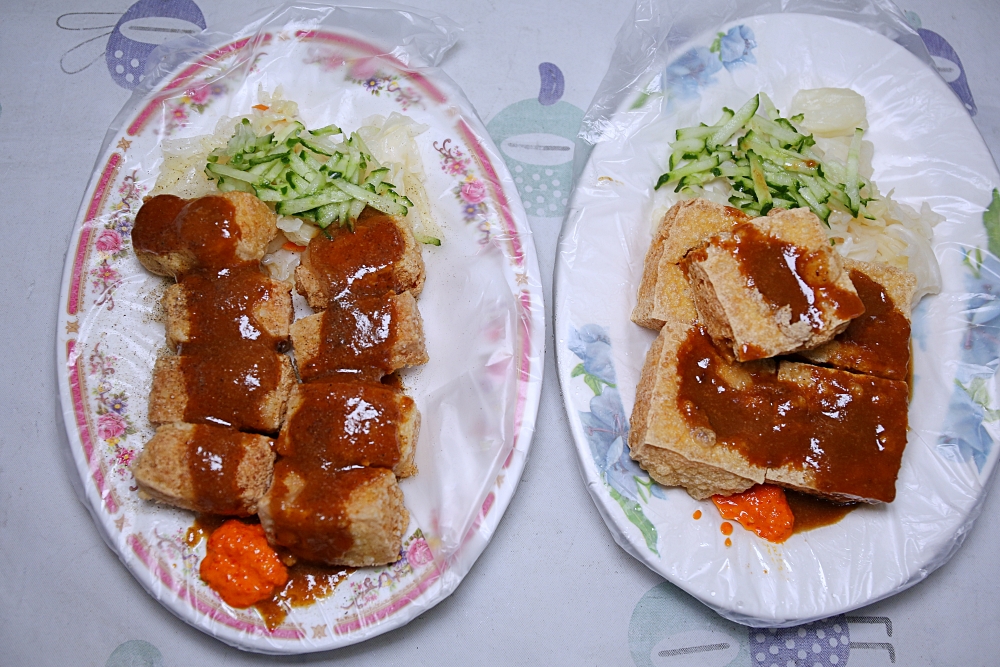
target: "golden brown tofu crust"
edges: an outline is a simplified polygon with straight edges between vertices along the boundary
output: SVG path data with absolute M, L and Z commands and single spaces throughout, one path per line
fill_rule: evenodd
M 807 209 L 792 209 L 744 223 L 731 232 L 715 235 L 686 257 L 684 262 L 699 318 L 720 348 L 730 347 L 735 358 L 741 361 L 771 357 L 812 348 L 827 342 L 847 327 L 851 319 L 864 310 L 840 257 L 830 246 L 819 219 Z M 808 314 L 796 314 L 792 302 L 773 303 L 773 294 L 764 294 L 762 276 L 745 273 L 756 247 L 774 248 L 773 254 L 777 254 L 778 243 L 783 249 L 794 248 L 798 257 L 809 257 L 811 264 L 823 268 L 814 275 L 795 276 L 788 270 L 787 286 L 778 297 L 802 295 L 803 304 L 808 299 Z M 801 280 L 814 280 L 819 287 L 808 286 Z
M 637 302 L 630 319 L 640 326 L 657 330 L 667 321 L 683 324 L 694 324 L 697 315 L 689 286 L 678 264 L 689 251 L 698 246 L 709 236 L 730 230 L 734 225 L 749 219 L 741 210 L 700 199 L 680 201 L 669 209 L 658 225 L 644 262 L 644 269 L 638 291 Z
M 275 339 L 287 340 L 294 313 L 291 294 L 292 284 L 264 277 L 271 299 L 257 303 L 251 315 L 253 324 Z M 197 305 L 191 302 L 190 292 L 183 283 L 176 283 L 167 288 L 161 302 L 165 315 L 165 324 L 167 344 L 170 349 L 175 350 L 180 346 L 189 342 L 191 326 L 190 319 L 191 309 Z
M 155 425 L 185 421 L 188 414 L 189 395 L 182 366 L 185 357 L 181 355 L 167 355 L 159 358 L 154 366 L 152 386 L 149 399 L 149 421 Z M 280 428 L 284 416 L 287 399 L 296 380 L 292 363 L 286 355 L 275 353 L 280 369 L 280 378 L 277 387 L 258 402 L 252 414 L 239 415 L 239 423 L 231 424 L 235 429 L 269 434 L 276 434 Z
M 295 321 L 291 326 L 290 335 L 300 376 L 305 383 L 329 376 L 330 372 L 344 372 L 346 376 L 361 379 L 378 379 L 401 368 L 422 365 L 428 361 L 421 317 L 412 294 L 405 292 L 397 295 L 386 295 L 387 302 L 393 314 L 385 340 L 369 347 L 361 354 L 355 354 L 345 346 L 329 346 L 324 343 L 324 318 L 340 316 L 340 312 L 333 308 Z M 378 366 L 371 365 L 373 360 L 377 360 Z M 332 366 L 336 366 L 338 371 L 333 371 Z
M 218 506 L 208 504 L 197 492 L 189 465 L 190 447 L 199 445 L 194 435 L 197 430 L 195 425 L 184 423 L 173 423 L 160 426 L 133 464 L 132 469 L 141 497 L 147 497 L 162 503 L 197 512 L 219 512 Z M 258 502 L 270 487 L 275 457 L 269 438 L 255 434 L 238 434 L 243 451 L 235 472 L 238 489 L 237 497 L 232 499 L 233 515 L 248 516 L 256 513 Z M 214 430 L 224 430 L 218 427 L 208 427 Z M 223 460 L 223 466 L 233 461 Z
M 386 469 L 367 469 L 339 471 L 333 475 L 362 475 L 366 480 L 351 489 L 346 498 L 327 503 L 310 487 L 323 481 L 303 478 L 286 458 L 276 464 L 273 485 L 258 504 L 258 515 L 270 542 L 286 548 L 298 557 L 311 562 L 352 567 L 366 567 L 391 563 L 399 559 L 403 534 L 409 524 L 409 515 L 403 503 L 403 495 L 392 472 Z

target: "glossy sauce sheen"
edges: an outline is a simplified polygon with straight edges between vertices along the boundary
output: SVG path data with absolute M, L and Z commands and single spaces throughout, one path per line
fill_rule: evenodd
M 321 457 L 295 457 L 282 458 L 275 465 L 271 502 L 275 542 L 307 561 L 330 563 L 342 558 L 354 545 L 349 509 L 351 496 L 354 491 L 386 474 L 385 470 L 377 468 L 355 468 L 336 470 L 324 469 Z M 306 482 L 293 498 L 290 492 L 289 483 L 293 475 Z
M 332 232 L 332 239 L 318 234 L 310 243 L 308 249 L 310 266 L 329 287 L 329 301 L 333 301 L 405 291 L 413 286 L 398 284 L 394 266 L 403 256 L 405 249 L 405 241 L 392 218 L 369 207 L 360 216 L 353 231 L 343 227 Z
M 803 252 L 802 248 L 764 233 L 754 224 L 745 223 L 734 226 L 731 236 L 711 242 L 736 257 L 748 286 L 755 287 L 775 311 L 787 305 L 791 308 L 791 322 L 807 321 L 813 330 L 819 330 L 826 324 L 829 312 L 843 319 L 850 319 L 864 312 L 864 307 L 858 296 L 837 286 L 830 274 L 829 253 L 819 252 Z
M 886 292 L 883 287 L 860 271 L 851 269 L 850 277 L 865 307 L 864 314 L 851 321 L 846 330 L 835 338 L 839 345 L 827 363 L 838 367 L 847 368 L 895 380 L 907 380 L 910 355 L 909 345 L 910 333 L 910 323 Z
M 246 263 L 210 275 L 200 272 L 185 275 L 180 281 L 188 290 L 189 342 L 182 346 L 182 366 L 188 398 L 184 419 L 189 422 L 224 422 L 238 429 L 256 431 L 267 431 L 260 415 L 260 407 L 268 395 L 278 387 L 281 375 L 281 358 L 276 349 L 280 341 L 269 335 L 256 321 L 253 310 L 261 301 L 270 298 L 268 283 L 254 263 Z
M 389 294 L 379 297 L 370 297 L 331 304 L 322 314 L 320 352 L 306 363 L 299 365 L 300 374 L 304 382 L 319 378 L 339 375 L 345 377 L 377 380 L 394 370 L 391 364 L 393 347 L 396 341 L 397 318 L 393 300 Z
M 272 630 L 281 625 L 291 608 L 310 605 L 333 594 L 337 586 L 348 578 L 355 568 L 338 568 L 300 562 L 288 567 L 289 580 L 281 590 L 276 591 L 270 599 L 258 603 L 253 606 L 261 615 L 267 627 Z
M 271 298 L 267 281 L 261 273 L 258 262 L 242 262 L 236 250 L 241 235 L 233 205 L 226 198 L 213 196 L 187 201 L 168 195 L 162 195 L 147 201 L 139 211 L 133 233 L 138 235 L 135 248 L 159 254 L 186 249 L 194 255 L 197 267 L 181 276 L 179 281 L 185 288 L 190 341 L 183 345 L 181 366 L 187 397 L 184 419 L 188 422 L 227 425 L 240 430 L 267 432 L 268 428 L 260 416 L 260 407 L 266 396 L 278 386 L 281 374 L 281 360 L 276 350 L 279 341 L 269 336 L 255 320 L 254 311 L 261 301 Z
M 391 469 L 400 459 L 400 447 L 397 425 L 403 420 L 398 400 L 413 401 L 407 397 L 400 397 L 392 390 L 384 386 L 359 383 L 309 383 L 297 387 L 301 401 L 287 420 L 277 444 L 277 452 L 283 456 L 294 456 L 298 465 L 325 470 L 333 470 L 354 466 L 371 466 Z
M 799 533 L 836 523 L 860 505 L 856 504 L 838 504 L 807 494 L 786 489 L 786 498 L 795 518 L 794 533 Z
M 703 328 L 695 327 L 678 351 L 678 409 L 692 428 L 709 428 L 716 434 L 716 445 L 738 450 L 747 463 L 766 468 L 788 467 L 811 472 L 813 485 L 822 492 L 889 502 L 895 497 L 895 481 L 906 440 L 907 424 L 907 388 L 904 383 L 811 367 L 812 383 L 779 380 L 772 363 L 758 362 L 739 366 L 751 379 L 738 389 L 724 379 L 734 364 L 721 357 Z
M 187 442 L 187 454 L 188 470 L 191 477 L 196 505 L 204 512 L 232 515 L 247 515 L 239 496 L 243 492 L 238 483 L 238 471 L 245 452 L 242 433 L 229 429 L 205 425 L 195 425 Z

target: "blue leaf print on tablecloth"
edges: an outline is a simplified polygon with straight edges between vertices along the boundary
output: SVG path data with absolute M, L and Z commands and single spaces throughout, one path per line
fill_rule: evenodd
M 589 324 L 577 329 L 571 326 L 567 347 L 583 361 L 572 372 L 571 377 L 583 376 L 584 381 L 595 394 L 589 402 L 590 411 L 579 411 L 581 424 L 596 466 L 612 497 L 622 508 L 629 520 L 640 529 L 649 549 L 656 553 L 657 534 L 655 526 L 645 517 L 641 503 L 647 503 L 651 496 L 665 498 L 664 490 L 649 478 L 630 456 L 626 445 L 629 427 L 628 420 L 618 391 L 615 386 L 616 376 L 611 355 L 611 342 L 606 330 L 597 324 Z

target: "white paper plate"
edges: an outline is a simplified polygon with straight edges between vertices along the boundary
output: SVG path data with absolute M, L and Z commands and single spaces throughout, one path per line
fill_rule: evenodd
M 921 580 L 950 557 L 975 518 L 997 458 L 997 366 L 1000 263 L 986 251 L 998 252 L 999 236 L 989 245 L 983 217 L 1000 179 L 986 147 L 960 102 L 934 72 L 892 41 L 848 22 L 808 15 L 765 15 L 741 21 L 700 37 L 674 54 L 668 77 L 647 80 L 609 124 L 603 141 L 596 145 L 579 182 L 561 239 L 555 288 L 557 369 L 586 484 L 618 543 L 644 563 L 730 619 L 753 625 L 792 625 L 850 610 L 887 596 Z M 923 201 L 948 219 L 936 228 L 934 247 L 945 277 L 943 294 L 925 299 L 914 314 L 914 381 L 909 440 L 897 484 L 897 499 L 891 505 L 859 508 L 837 524 L 796 535 L 778 546 L 737 527 L 728 549 L 714 505 L 691 499 L 683 490 L 658 488 L 629 458 L 623 443 L 643 362 L 654 334 L 629 322 L 653 226 L 654 184 L 664 170 L 674 128 L 717 120 L 723 106 L 735 108 L 762 90 L 785 112 L 796 90 L 823 86 L 852 88 L 866 97 L 870 130 L 865 136 L 875 144 L 875 178 L 881 190 L 918 209 Z M 740 48 L 710 49 L 720 33 Z
M 149 593 L 189 624 L 240 648 L 273 653 L 299 653 L 349 645 L 403 624 L 452 593 L 488 542 L 518 483 L 530 442 L 541 385 L 544 330 L 542 292 L 533 244 L 516 188 L 480 122 L 460 92 L 432 70 L 410 69 L 359 37 L 325 29 L 302 31 L 290 27 L 258 33 L 258 41 L 239 40 L 202 54 L 159 87 L 113 129 L 78 216 L 65 267 L 57 343 L 61 397 L 70 444 L 88 506 L 109 544 Z M 159 171 L 161 139 L 211 133 L 220 117 L 245 114 L 256 101 L 258 84 L 271 93 L 280 84 L 310 128 L 332 123 L 354 130 L 367 115 L 403 112 L 429 127 L 417 140 L 427 175 L 427 191 L 444 234 L 442 247 L 425 247 L 426 287 L 418 302 L 423 317 L 430 363 L 403 376 L 423 418 L 416 459 L 421 473 L 401 483 L 411 518 L 401 561 L 390 566 L 357 570 L 327 600 L 294 610 L 281 626 L 269 632 L 255 609 L 231 609 L 200 581 L 197 570 L 205 545 L 190 549 L 183 538 L 195 516 L 138 499 L 128 465 L 152 433 L 145 412 L 155 355 L 165 344 L 157 303 L 167 282 L 143 270 L 131 251 L 129 235 L 136 211 Z

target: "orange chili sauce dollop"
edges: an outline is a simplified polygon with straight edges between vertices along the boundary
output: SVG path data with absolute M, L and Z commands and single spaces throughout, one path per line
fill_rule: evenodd
M 267 542 L 263 528 L 258 524 L 247 524 L 237 520 L 229 520 L 213 531 L 208 541 L 207 552 L 200 566 L 200 576 L 228 604 L 234 607 L 244 608 L 271 597 L 276 587 L 284 586 L 288 579 L 288 570 Z
M 745 492 L 726 496 L 715 495 L 712 499 L 723 518 L 737 521 L 745 528 L 753 531 L 762 538 L 775 543 L 780 543 L 786 540 L 792 535 L 794 528 L 794 517 L 782 488 L 767 484 L 755 486 Z

